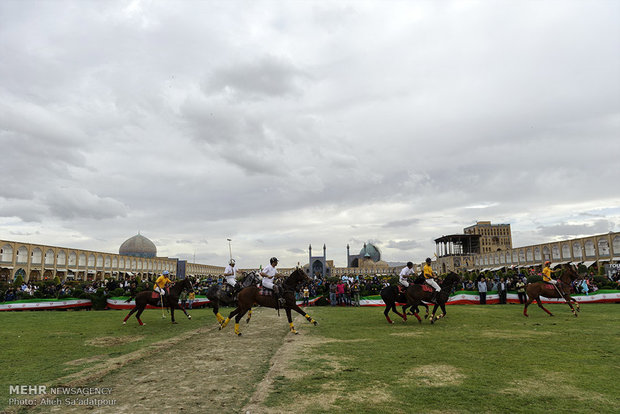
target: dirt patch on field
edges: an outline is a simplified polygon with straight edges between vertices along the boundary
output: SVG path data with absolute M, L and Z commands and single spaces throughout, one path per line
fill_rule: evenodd
M 65 361 L 65 365 L 73 366 L 77 366 L 90 363 L 96 362 L 103 359 L 106 356 L 102 355 L 97 355 L 90 357 L 86 358 L 82 358 L 66 362 Z
M 523 339 L 534 338 L 551 335 L 551 332 L 547 331 L 521 331 L 499 330 L 493 330 L 491 331 L 486 331 L 481 333 L 482 337 L 494 338 L 515 339 Z
M 291 355 L 286 349 L 297 346 L 303 335 L 293 336 L 289 333 L 286 318 L 280 317 L 271 309 L 258 308 L 249 326 L 242 322 L 241 329 L 244 335 L 237 337 L 234 333 L 234 323 L 219 332 L 216 322 L 182 334 L 168 340 L 162 341 L 126 355 L 101 361 L 97 360 L 93 366 L 63 378 L 55 384 L 65 386 L 111 388 L 110 394 L 98 397 L 116 401 L 112 405 L 100 406 L 69 406 L 39 407 L 34 411 L 60 413 L 132 413 L 155 412 L 218 413 L 231 413 L 244 412 L 242 408 L 264 378 L 271 378 L 279 372 L 278 365 L 285 363 L 272 358 L 276 349 L 285 348 L 284 359 Z M 95 342 L 99 344 L 102 338 L 96 338 Z M 264 412 L 262 406 L 258 412 Z
M 576 386 L 569 383 L 570 379 L 566 375 L 559 372 L 538 372 L 530 374 L 527 379 L 521 379 L 513 381 L 509 386 L 499 391 L 500 394 L 514 394 L 526 396 L 530 395 L 545 396 L 553 397 L 559 395 L 566 395 L 584 402 L 592 401 L 603 402 L 608 402 L 605 396 L 599 393 L 592 391 L 585 392 Z
M 144 338 L 144 336 L 122 336 L 120 337 L 100 337 L 91 339 L 85 342 L 87 346 L 88 345 L 98 347 L 107 347 L 126 344 L 127 343 L 138 341 Z
M 453 386 L 460 385 L 465 377 L 457 368 L 449 365 L 426 365 L 417 367 L 408 372 L 407 376 L 413 380 L 415 380 L 420 384 L 432 387 Z
M 414 337 L 419 336 L 423 333 L 421 332 L 416 331 L 412 331 L 410 332 L 401 332 L 393 333 L 389 334 L 392 336 L 403 337 Z

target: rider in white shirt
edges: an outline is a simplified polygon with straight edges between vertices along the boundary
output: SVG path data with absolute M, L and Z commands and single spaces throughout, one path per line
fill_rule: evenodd
M 277 272 L 276 267 L 278 263 L 278 259 L 275 257 L 270 258 L 270 265 L 266 266 L 260 273 L 262 277 L 262 286 L 268 289 L 272 289 L 278 298 L 279 296 L 280 305 L 284 305 L 284 298 L 282 297 L 282 293 L 277 285 L 273 285 L 276 278 L 282 276 Z
M 236 275 L 235 260 L 231 258 L 229 262 L 229 265 L 225 268 L 224 275 L 227 284 L 229 284 L 232 288 L 233 293 L 237 284 L 236 277 Z
M 414 270 L 413 269 L 413 264 L 412 262 L 408 262 L 406 266 L 402 269 L 399 275 L 399 283 L 406 288 L 410 285 L 407 279 L 408 276 L 414 276 L 415 274 Z

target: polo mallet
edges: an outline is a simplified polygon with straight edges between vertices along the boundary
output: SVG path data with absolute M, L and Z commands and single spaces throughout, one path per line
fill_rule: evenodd
M 165 317 L 163 303 L 164 299 L 164 295 L 161 291 L 160 294 L 161 307 L 162 313 L 162 319 L 163 319 L 167 318 Z M 162 289 L 161 287 L 160 289 Z

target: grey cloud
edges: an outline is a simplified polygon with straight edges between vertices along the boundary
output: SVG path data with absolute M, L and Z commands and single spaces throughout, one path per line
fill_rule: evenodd
M 227 67 L 216 69 L 204 84 L 204 89 L 207 94 L 216 93 L 229 93 L 239 99 L 250 98 L 250 99 L 283 96 L 300 93 L 301 89 L 298 83 L 308 76 L 287 61 L 276 56 L 266 55 L 252 61 L 246 62 L 236 62 Z
M 597 220 L 591 223 L 577 224 L 571 224 L 561 223 L 556 225 L 544 226 L 539 226 L 537 232 L 541 235 L 547 237 L 570 236 L 577 236 L 602 233 L 606 233 L 614 230 L 615 224 L 605 219 Z
M 64 220 L 72 220 L 84 218 L 99 220 L 125 216 L 127 213 L 124 204 L 110 197 L 102 197 L 92 193 L 84 189 L 68 188 L 58 188 L 53 192 L 46 195 L 45 202 L 48 207 L 52 215 Z
M 415 249 L 421 247 L 421 245 L 418 241 L 414 240 L 410 240 L 398 241 L 391 240 L 387 243 L 386 247 L 391 249 L 404 250 L 410 250 Z
M 410 219 L 406 219 L 391 221 L 383 225 L 382 227 L 387 228 L 398 228 L 407 227 L 420 222 L 421 221 L 417 218 L 408 218 Z
M 287 249 L 287 252 L 295 254 L 305 254 L 308 252 L 298 248 L 289 248 L 291 249 Z

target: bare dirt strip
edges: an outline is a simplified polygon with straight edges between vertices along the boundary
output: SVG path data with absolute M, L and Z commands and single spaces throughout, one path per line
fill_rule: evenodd
M 113 405 L 97 406 L 72 406 L 65 404 L 44 407 L 40 406 L 32 412 L 77 413 L 168 413 L 172 412 L 195 413 L 257 413 L 270 412 L 262 404 L 269 391 L 270 384 L 274 375 L 281 375 L 294 348 L 302 344 L 308 337 L 289 333 L 286 318 L 283 312 L 279 318 L 273 309 L 257 308 L 249 325 L 241 321 L 242 337 L 235 336 L 233 323 L 220 332 L 215 323 L 151 345 L 141 350 L 116 358 L 94 359 L 91 367 L 60 380 L 54 385 L 78 387 L 108 387 L 112 389 L 110 395 L 93 395 L 88 398 L 116 400 Z M 307 322 L 299 316 L 295 321 L 296 326 Z

